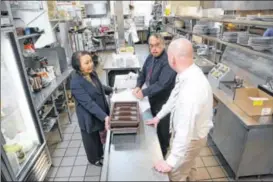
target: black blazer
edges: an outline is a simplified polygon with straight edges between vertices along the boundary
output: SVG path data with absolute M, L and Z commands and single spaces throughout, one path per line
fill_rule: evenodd
M 165 50 L 164 50 L 160 56 L 155 58 L 150 54 L 147 58 L 139 75 L 137 82 L 137 87 L 142 87 L 145 82 L 151 66 L 153 66 L 153 71 L 152 72 L 149 82 L 150 86 L 145 89 L 143 89 L 143 94 L 144 96 L 148 96 L 152 111 L 159 112 L 161 108 L 166 102 L 168 99 L 171 92 L 174 87 L 175 84 L 176 72 L 169 66 L 168 61 L 168 56 Z M 154 60 L 155 60 L 153 65 L 152 64 L 153 59 Z
M 78 122 L 81 129 L 89 133 L 97 131 L 100 131 L 104 129 L 104 121 L 105 117 L 109 115 L 109 107 L 105 95 L 104 87 L 101 83 L 96 73 L 97 72 L 91 72 L 92 78 L 97 84 L 97 88 L 91 83 L 84 78 L 81 74 L 75 73 L 70 83 L 71 85 L 71 89 L 72 95 L 75 99 L 76 109 L 76 113 L 78 118 Z

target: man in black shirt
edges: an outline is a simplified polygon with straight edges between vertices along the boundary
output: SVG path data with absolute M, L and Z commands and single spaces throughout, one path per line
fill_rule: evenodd
M 162 106 L 166 103 L 173 88 L 175 83 L 176 72 L 172 70 L 168 63 L 168 58 L 167 54 L 165 50 L 165 45 L 163 37 L 159 34 L 154 34 L 150 36 L 149 40 L 150 54 L 147 58 L 144 64 L 141 72 L 138 78 L 136 87 L 133 91 L 133 93 L 137 98 L 142 99 L 147 96 L 148 96 L 151 108 L 152 115 L 155 116 L 160 111 Z M 170 136 L 169 131 L 169 127 L 170 115 L 168 115 L 162 119 L 157 128 L 157 132 L 163 155 L 165 158 L 169 145 Z M 145 82 L 147 88 L 141 89 Z

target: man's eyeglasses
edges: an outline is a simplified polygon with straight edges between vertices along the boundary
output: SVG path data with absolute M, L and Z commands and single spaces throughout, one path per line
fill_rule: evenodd
M 161 47 L 161 44 L 159 43 L 155 44 L 149 44 L 149 46 L 152 50 L 152 48 L 157 48 Z

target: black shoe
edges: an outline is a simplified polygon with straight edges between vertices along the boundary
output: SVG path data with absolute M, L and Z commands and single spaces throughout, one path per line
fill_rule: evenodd
M 94 163 L 90 163 L 96 166 L 100 167 L 104 164 L 100 161 L 98 161 Z

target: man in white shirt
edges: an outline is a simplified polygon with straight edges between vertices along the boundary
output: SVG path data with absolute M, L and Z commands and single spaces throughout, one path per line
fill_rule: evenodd
M 156 117 L 146 123 L 149 125 L 153 125 L 156 127 L 159 122 L 166 114 L 171 113 L 170 127 L 173 137 L 170 152 L 166 161 L 159 161 L 154 168 L 160 172 L 169 172 L 170 179 L 173 181 L 178 181 L 195 180 L 194 178 L 196 170 L 195 163 L 195 159 L 199 154 L 203 146 L 205 146 L 208 132 L 213 126 L 212 120 L 213 112 L 213 97 L 210 85 L 207 79 L 199 67 L 196 66 L 193 61 L 193 50 L 191 42 L 186 39 L 180 38 L 170 43 L 168 50 L 168 59 L 170 67 L 177 72 L 176 83 L 168 100 Z

